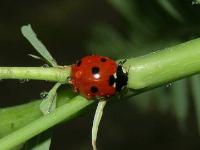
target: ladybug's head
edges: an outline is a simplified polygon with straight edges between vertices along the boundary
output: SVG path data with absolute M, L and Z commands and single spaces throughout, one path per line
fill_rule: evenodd
M 116 75 L 116 81 L 115 79 L 116 83 L 116 91 L 120 92 L 120 91 L 124 89 L 124 87 L 126 87 L 128 79 L 128 74 L 126 70 L 121 66 L 123 65 L 118 65 Z

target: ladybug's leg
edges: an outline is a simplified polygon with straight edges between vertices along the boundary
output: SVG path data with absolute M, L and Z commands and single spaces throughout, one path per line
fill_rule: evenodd
M 71 84 L 72 84 L 72 77 L 70 76 L 67 77 L 67 82 Z
M 105 101 L 105 97 L 97 96 L 96 95 L 96 99 L 99 101 Z
M 120 60 L 118 64 L 121 65 L 122 65 L 128 60 L 126 59 L 122 59 L 124 60 Z

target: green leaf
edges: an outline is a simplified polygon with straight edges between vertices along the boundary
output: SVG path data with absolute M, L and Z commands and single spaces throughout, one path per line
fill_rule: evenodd
M 52 138 L 50 138 L 52 134 L 50 130 L 48 130 L 44 132 L 33 138 L 24 144 L 24 146 L 22 150 L 48 150 L 50 149 L 51 139 Z
M 23 148 L 24 144 L 20 144 L 22 145 L 19 145 L 9 150 L 23 150 Z
M 133 12 L 132 6 L 134 2 L 130 0 L 109 0 L 109 1 L 121 14 L 129 20 L 133 20 L 134 13 Z
M 41 143 L 40 143 L 30 150 L 49 150 L 50 148 L 51 142 L 51 138 L 49 138 L 47 139 Z
M 30 23 L 29 25 L 23 26 L 22 25 L 21 31 L 23 35 L 32 45 L 43 58 L 51 65 L 55 67 L 57 66 L 57 64 L 55 60 L 48 51 L 44 44 L 38 39 L 36 34 L 31 27 Z
M 192 88 L 194 100 L 194 105 L 197 119 L 198 129 L 200 135 L 200 77 L 199 75 L 195 75 L 197 76 L 192 77 Z
M 200 0 L 193 0 L 192 3 L 192 5 L 199 4 L 200 4 Z
M 179 123 L 180 128 L 181 126 L 182 131 L 185 131 L 186 127 L 186 119 L 188 112 L 188 105 L 189 107 L 188 101 L 188 97 L 187 99 L 188 93 L 187 84 L 187 80 L 182 80 L 175 82 L 171 87 L 172 92 L 172 96 L 171 99 L 173 112 L 175 115 Z
M 128 101 L 134 105 L 136 105 L 136 106 L 139 110 L 140 112 L 144 113 L 148 111 L 150 107 L 151 102 L 151 98 L 152 94 L 151 92 L 146 92 L 135 96 L 134 98 L 134 102 L 133 100 Z
M 148 20 L 148 18 L 146 19 L 142 19 L 144 18 L 140 16 L 141 14 L 140 9 L 138 9 L 138 3 L 137 1 L 129 0 L 109 0 L 109 1 L 113 7 L 115 7 L 121 14 L 130 24 L 131 28 L 132 26 L 132 31 L 138 31 L 143 35 L 147 33 L 148 34 L 150 34 L 150 28 L 149 24 L 147 24 L 146 20 Z
M 60 83 L 56 83 L 54 87 L 50 90 L 46 98 L 44 99 L 43 100 L 40 105 L 40 109 L 44 115 L 46 115 L 55 110 L 56 109 L 57 97 L 57 90 L 60 86 L 61 85 Z M 37 145 L 31 150 L 49 150 L 51 143 L 51 135 L 49 135 L 48 138 L 41 142 L 40 140 Z
M 65 120 L 69 120 L 79 114 L 80 110 L 85 108 L 94 102 L 95 101 L 88 101 L 84 98 L 80 96 L 76 96 L 68 103 L 65 104 L 60 107 L 59 107 L 54 111 L 53 112 L 48 114 L 48 115 L 43 116 L 38 119 L 19 129 L 4 137 L 0 139 L 0 148 L 1 150 L 6 149 L 10 149 L 18 145 L 23 143 L 28 140 L 42 132 L 59 123 Z
M 39 112 L 39 103 L 42 101 L 40 100 L 36 101 L 34 101 L 30 103 L 21 105 L 20 106 L 16 106 L 7 108 L 4 108 L 0 110 L 0 121 L 1 119 L 0 128 L 0 138 L 1 138 L 6 135 L 20 128 L 21 127 L 26 125 L 40 117 L 41 117 L 42 114 L 40 110 Z
M 44 98 L 40 105 L 40 109 L 44 115 L 46 115 L 55 110 L 56 106 L 57 94 L 57 90 L 61 84 L 62 83 L 56 83 L 54 87 L 50 90 L 47 96 L 46 98 L 45 96 L 45 100 Z
M 100 100 L 96 109 L 96 110 L 93 122 L 92 131 L 92 142 L 93 150 L 97 150 L 96 143 L 97 138 L 98 130 L 100 123 L 103 113 L 103 110 L 107 102 L 105 99 L 104 100 Z
M 114 59 L 124 58 L 126 56 L 130 54 L 129 47 L 129 43 L 127 43 L 125 39 L 123 39 L 119 33 L 111 27 L 103 25 L 101 25 L 95 27 L 92 35 L 93 37 L 93 39 L 90 43 L 89 41 L 88 48 L 90 53 L 102 55 L 106 56 L 111 57 Z
M 170 93 L 168 93 L 166 92 L 166 88 L 159 88 L 155 90 L 154 90 L 152 94 L 154 94 L 155 99 L 154 103 L 155 101 L 158 110 L 164 114 L 166 114 L 170 109 L 170 102 L 168 98 Z M 168 88 L 168 85 L 167 86 Z
M 40 109 L 41 100 L 32 100 L 32 101 L 26 104 L 4 108 L 0 109 L 0 117 L 1 121 L 0 126 L 0 138 L 7 135 L 12 132 L 30 123 L 39 118 L 43 115 Z M 72 98 L 75 97 L 75 93 L 73 92 L 72 91 L 70 87 L 66 87 L 65 90 L 61 91 L 59 91 L 58 96 L 57 103 L 57 107 L 61 107 L 59 106 L 66 104 L 64 103 L 69 103 Z
M 183 20 L 184 20 L 182 16 L 174 6 L 173 6 L 172 2 L 171 2 L 168 0 L 157 0 L 161 7 L 162 6 L 163 7 L 165 11 L 166 11 L 173 17 L 181 22 L 183 22 Z
M 42 59 L 42 58 L 38 56 L 32 54 L 28 54 L 29 56 L 35 59 L 43 60 Z

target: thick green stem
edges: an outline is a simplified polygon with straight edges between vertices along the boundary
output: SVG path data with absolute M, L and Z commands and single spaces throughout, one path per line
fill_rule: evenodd
M 1 139 L 0 140 L 0 149 L 3 150 L 7 150 L 12 148 L 20 144 L 45 130 L 65 120 L 69 120 L 81 110 L 92 104 L 93 101 L 88 101 L 82 97 L 80 96 L 76 96 L 78 97 L 73 98 L 72 102 L 62 105 L 64 106 L 59 107 L 53 112 L 45 116 L 43 116 L 29 124 Z
M 57 82 L 66 83 L 68 77 L 70 73 L 70 67 L 64 67 L 54 68 L 36 67 L 0 67 L 0 79 L 26 79 L 41 80 L 52 81 Z
M 40 109 L 40 105 L 42 101 L 43 100 L 35 100 L 26 104 L 15 106 L 10 107 L 6 108 L 1 108 L 0 111 L 0 138 L 22 127 L 35 120 L 39 118 L 43 115 Z M 72 103 L 72 99 L 75 95 L 70 89 L 68 90 L 60 91 L 58 92 L 57 101 L 57 107 L 59 107 L 65 104 L 66 103 Z
M 188 42 L 159 51 L 154 52 L 141 57 L 130 59 L 129 58 L 125 64 L 124 64 L 127 69 L 128 71 L 129 69 L 128 78 L 128 88 L 135 89 L 135 90 L 146 89 L 157 87 L 176 80 L 195 74 L 200 73 L 200 38 L 196 39 Z

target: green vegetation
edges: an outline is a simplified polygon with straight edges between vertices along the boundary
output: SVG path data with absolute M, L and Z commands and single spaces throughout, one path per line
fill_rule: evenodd
M 153 106 L 162 113 L 172 113 L 176 118 L 182 131 L 186 131 L 186 120 L 189 110 L 189 88 L 194 106 L 199 130 L 200 132 L 200 105 L 199 101 L 200 97 L 199 93 L 200 87 L 199 75 L 194 75 L 200 73 L 200 48 L 199 29 L 200 21 L 196 19 L 200 16 L 191 9 L 187 9 L 177 1 L 173 2 L 171 0 L 163 1 L 159 0 L 151 2 L 144 1 L 120 0 L 109 0 L 110 4 L 121 16 L 126 22 L 127 29 L 124 29 L 125 34 L 123 36 L 114 25 L 97 24 L 94 28 L 91 39 L 88 43 L 88 49 L 93 49 L 92 53 L 109 56 L 118 60 L 128 58 L 124 66 L 129 71 L 128 90 L 127 95 L 122 95 L 122 99 L 127 100 L 132 103 L 133 96 L 136 107 L 145 112 Z M 33 38 L 35 42 L 31 42 L 41 56 L 30 55 L 34 58 L 43 60 L 52 66 L 47 68 L 43 67 L 0 67 L 0 79 L 12 79 L 41 80 L 58 82 L 45 98 L 46 102 L 41 105 L 41 100 L 36 100 L 26 104 L 0 109 L 0 118 L 2 123 L 0 123 L 0 149 L 7 149 L 16 148 L 28 140 L 61 122 L 66 122 L 77 116 L 94 103 L 94 101 L 88 101 L 83 97 L 75 95 L 71 89 L 57 93 L 57 88 L 62 84 L 66 84 L 70 73 L 70 67 L 63 67 L 58 65 L 49 52 L 46 52 L 45 46 L 40 42 L 35 41 L 36 34 L 27 37 L 24 30 L 23 34 L 27 38 Z M 48 150 L 50 143 L 50 139 L 44 143 Z M 191 7 L 198 7 L 197 0 Z M 54 105 L 55 99 L 57 99 L 57 106 Z M 153 101 L 148 97 L 154 97 Z M 101 51 L 105 49 L 110 51 Z

